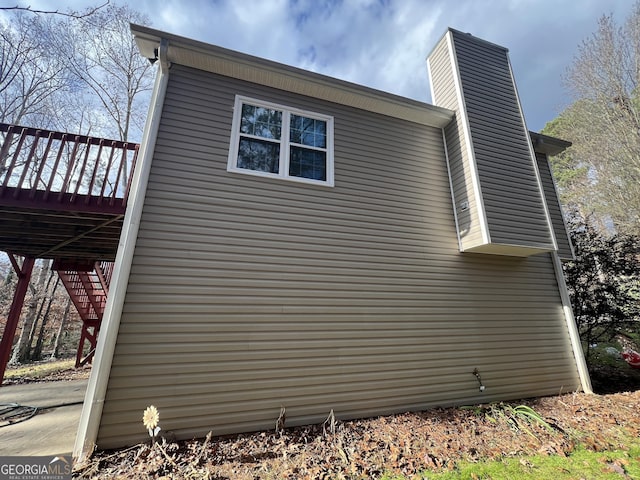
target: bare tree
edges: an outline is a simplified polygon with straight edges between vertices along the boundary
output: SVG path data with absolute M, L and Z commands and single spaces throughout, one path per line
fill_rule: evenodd
M 33 341 L 35 334 L 36 327 L 38 326 L 38 322 L 35 323 L 30 342 L 30 359 L 37 361 L 41 359 L 43 350 L 46 331 L 50 317 L 52 306 L 56 297 L 56 292 L 60 283 L 60 277 L 55 274 L 56 280 L 51 291 L 49 291 L 47 298 L 41 303 L 45 310 L 38 315 L 39 323 L 38 334 L 34 345 Z
M 51 103 L 52 96 L 66 86 L 68 78 L 63 67 L 51 50 L 51 43 L 56 24 L 50 18 L 44 19 L 19 13 L 13 15 L 9 21 L 0 22 L 0 121 L 7 123 L 23 123 L 33 117 L 32 121 L 46 124 L 53 111 Z
M 87 9 L 83 12 L 61 12 L 57 10 L 37 10 L 30 7 L 0 7 L 0 121 L 42 128 L 116 138 L 127 141 L 140 139 L 152 84 L 152 68 L 148 61 L 139 55 L 129 28 L 129 22 L 148 24 L 148 19 L 127 7 L 117 7 L 108 3 Z M 36 340 L 35 351 L 40 352 L 47 348 L 46 339 L 54 323 L 43 316 L 38 328 L 38 307 L 44 313 L 59 314 L 63 317 L 55 337 L 54 356 L 58 355 L 66 330 L 74 328 L 69 319 L 69 301 L 63 315 L 60 300 L 45 300 L 46 287 L 45 274 L 41 274 L 30 287 L 30 295 L 26 302 L 21 333 L 13 353 L 12 363 L 28 359 L 32 339 Z M 2 254 L 0 260 L 0 318 L 8 306 L 15 276 Z M 0 158 L 0 176 L 5 169 L 4 160 Z
M 16 280 L 16 276 L 13 268 L 9 262 L 9 259 L 4 255 L 0 255 L 0 319 L 2 319 L 8 311 L 11 302 Z
M 43 301 L 46 292 L 45 283 L 50 271 L 51 260 L 44 260 L 40 267 L 37 279 L 35 283 L 30 283 L 29 287 L 31 295 L 26 305 L 26 314 L 23 319 L 21 331 L 18 340 L 13 348 L 10 364 L 15 364 L 22 363 L 30 359 L 30 334 L 36 320 L 38 307 L 41 301 Z
M 61 344 L 61 338 L 64 333 L 69 320 L 70 311 L 71 305 L 71 299 L 67 296 L 65 307 L 58 328 L 54 337 L 53 345 L 50 360 L 56 360 L 60 354 Z
M 107 2 L 97 7 L 91 7 L 82 12 L 62 12 L 51 10 L 33 10 L 29 7 L 0 7 L 8 13 L 0 17 L 0 121 L 10 123 L 111 137 L 127 140 L 140 137 L 152 84 L 152 69 L 150 64 L 139 55 L 129 29 L 129 21 L 148 25 L 149 19 L 127 7 L 116 7 Z M 0 158 L 0 174 L 3 163 Z
M 555 161 L 556 175 L 565 181 L 563 195 L 581 203 L 582 214 L 597 213 L 604 224 L 609 224 L 621 233 L 640 234 L 640 92 L 638 88 L 640 80 L 640 2 L 637 2 L 623 25 L 617 25 L 612 16 L 603 16 L 599 21 L 597 31 L 581 44 L 576 57 L 567 74 L 566 83 L 574 97 L 574 103 L 553 122 L 544 131 L 569 140 L 574 144 L 559 161 Z
M 129 29 L 129 22 L 148 24 L 150 19 L 126 6 L 108 5 L 90 16 L 68 24 L 66 34 L 62 36 L 58 46 L 63 53 L 65 65 L 78 81 L 88 89 L 88 94 L 84 98 L 94 98 L 97 104 L 96 108 L 105 114 L 108 122 L 98 134 L 117 137 L 125 142 L 132 137 L 140 138 L 146 113 L 146 106 L 152 86 L 152 68 L 149 62 L 140 56 Z

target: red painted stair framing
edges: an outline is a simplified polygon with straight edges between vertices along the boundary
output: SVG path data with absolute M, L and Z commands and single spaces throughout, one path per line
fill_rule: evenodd
M 19 320 L 25 296 L 27 292 L 29 283 L 35 262 L 35 258 L 24 255 L 22 264 L 19 263 L 15 254 L 9 251 L 8 255 L 12 265 L 18 277 L 18 282 L 10 309 L 8 317 L 0 343 L 0 385 L 1 385 L 11 352 L 12 344 Z
M 76 368 L 91 362 L 95 353 L 98 335 L 106 304 L 109 285 L 113 270 L 113 262 L 104 261 L 95 263 L 74 261 L 75 262 L 55 261 L 53 267 L 58 273 L 82 321 L 82 328 L 76 358 Z
M 7 252 L 19 279 L 6 325 L 0 325 L 0 386 L 2 385 L 35 259 L 54 259 L 54 264 L 82 320 L 82 330 L 75 366 L 84 365 L 92 360 L 103 315 L 121 229 L 140 144 L 9 124 L 0 122 L 0 251 Z

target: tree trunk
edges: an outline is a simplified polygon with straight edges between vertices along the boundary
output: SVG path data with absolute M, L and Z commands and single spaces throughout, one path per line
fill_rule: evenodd
M 71 300 L 72 299 L 68 298 L 62 318 L 56 336 L 53 349 L 51 356 L 51 361 L 57 358 L 59 354 L 60 343 L 60 339 L 65 329 L 65 326 L 68 320 L 69 314 L 70 312 Z
M 60 277 L 58 276 L 52 291 L 47 300 L 47 306 L 44 312 L 40 326 L 39 332 L 35 346 L 32 350 L 30 358 L 33 360 L 40 360 L 42 355 L 42 350 L 46 325 L 47 325 L 50 310 L 58 287 L 60 282 Z
M 40 299 L 43 295 L 45 282 L 47 277 L 47 273 L 50 268 L 51 260 L 45 260 L 40 270 L 35 287 L 32 287 L 32 296 L 28 303 L 28 308 L 19 338 L 17 343 L 15 344 L 10 362 L 12 364 L 22 363 L 28 359 L 30 346 L 29 339 L 32 328 L 36 318 L 37 309 Z
M 44 317 L 42 315 L 48 300 L 51 301 L 51 296 L 49 293 L 50 286 L 54 275 L 54 272 L 50 270 L 47 278 L 46 285 L 43 291 L 38 293 L 39 301 L 40 301 L 38 311 L 30 331 L 28 343 L 30 352 L 32 348 L 36 331 L 38 330 L 38 326 Z
M 17 281 L 17 276 L 14 271 L 12 267 L 9 267 L 6 276 L 3 281 L 2 286 L 0 286 L 0 313 L 6 316 L 7 313 L 12 301 L 13 297 L 13 293 L 15 289 L 15 285 Z

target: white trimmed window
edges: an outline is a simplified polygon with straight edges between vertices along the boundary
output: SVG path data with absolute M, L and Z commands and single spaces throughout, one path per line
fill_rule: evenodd
M 270 177 L 330 186 L 334 186 L 333 149 L 333 117 L 274 104 L 236 95 L 228 164 L 228 171 Z

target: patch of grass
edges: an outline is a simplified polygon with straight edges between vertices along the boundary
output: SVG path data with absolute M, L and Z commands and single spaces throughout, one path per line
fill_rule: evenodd
M 25 377 L 34 378 L 42 378 L 57 372 L 67 370 L 73 369 L 75 365 L 75 359 L 71 358 L 47 362 L 41 362 L 22 365 L 15 367 L 9 367 L 5 374 L 5 379 L 17 379 Z
M 482 461 L 477 463 L 467 462 L 458 462 L 453 471 L 439 472 L 425 472 L 421 475 L 413 478 L 419 478 L 423 480 L 454 480 L 458 479 L 493 480 L 510 480 L 514 479 L 531 480 L 573 480 L 581 478 L 593 480 L 606 479 L 615 479 L 640 478 L 640 443 L 639 439 L 633 439 L 630 447 L 626 450 L 618 450 L 603 452 L 596 452 L 580 447 L 567 457 L 557 456 L 545 456 L 541 455 L 512 457 L 489 461 Z M 385 476 L 383 480 L 407 480 L 407 477 L 397 476 Z
M 508 425 L 515 431 L 522 431 L 535 438 L 535 436 L 528 426 L 536 423 L 551 431 L 552 429 L 549 423 L 545 421 L 543 417 L 530 407 L 525 405 L 513 406 L 502 402 L 491 406 L 491 415 L 488 413 L 485 414 L 486 418 L 494 423 L 498 423 L 497 417 L 505 420 Z
M 548 430 L 553 430 L 550 424 L 537 412 L 529 406 L 525 405 L 515 406 L 502 402 L 485 405 L 467 406 L 459 407 L 463 410 L 468 410 L 479 416 L 483 415 L 486 419 L 495 424 L 499 423 L 499 420 L 503 420 L 512 430 L 526 433 L 535 438 L 535 436 L 528 426 L 535 424 L 541 425 Z
M 622 333 L 627 336 L 633 341 L 637 344 L 640 344 L 640 325 L 639 327 L 636 321 L 635 325 L 635 329 L 633 328 L 629 328 L 625 329 Z

